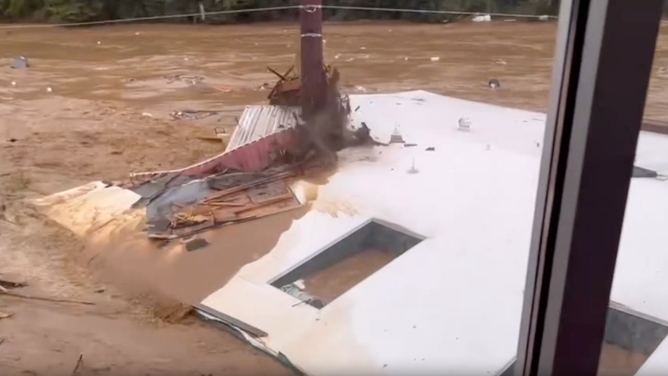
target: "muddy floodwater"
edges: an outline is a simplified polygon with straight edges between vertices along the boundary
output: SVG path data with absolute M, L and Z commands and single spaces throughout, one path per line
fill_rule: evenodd
M 295 23 L 235 26 L 129 25 L 80 29 L 49 28 L 35 29 L 0 29 L 0 134 L 1 150 L 0 175 L 21 171 L 22 176 L 11 184 L 40 193 L 48 193 L 95 178 L 121 176 L 128 171 L 183 166 L 219 151 L 220 145 L 204 142 L 199 137 L 213 136 L 213 126 L 232 127 L 244 105 L 263 101 L 268 92 L 257 88 L 276 79 L 265 67 L 285 70 L 294 64 L 298 33 Z M 555 22 L 501 22 L 486 24 L 460 23 L 445 25 L 427 25 L 384 23 L 327 24 L 325 28 L 327 62 L 341 69 L 344 87 L 350 92 L 381 92 L 415 89 L 423 89 L 458 97 L 525 109 L 545 111 L 547 107 L 556 28 Z M 662 36 L 659 41 L 647 115 L 651 119 L 668 120 L 668 40 Z M 214 110 L 220 114 L 195 122 L 173 121 L 169 113 L 183 109 Z M 25 70 L 10 69 L 11 58 L 20 55 L 28 57 L 31 67 Z M 493 78 L 499 80 L 502 88 L 491 91 L 486 84 Z
M 183 167 L 221 152 L 225 146 L 212 139 L 215 127 L 231 133 L 245 105 L 264 102 L 269 91 L 261 87 L 276 80 L 266 67 L 284 71 L 294 64 L 299 39 L 297 24 L 225 26 L 139 25 L 69 29 L 61 28 L 0 29 L 0 272 L 21 275 L 40 294 L 81 298 L 98 302 L 95 307 L 57 307 L 20 301 L 0 301 L 0 310 L 11 310 L 15 318 L 3 321 L 1 334 L 7 338 L 0 353 L 2 368 L 30 374 L 70 373 L 79 354 L 86 353 L 86 360 L 96 375 L 140 368 L 153 372 L 184 370 L 196 375 L 214 372 L 287 374 L 285 370 L 232 339 L 199 327 L 147 326 L 136 321 L 137 307 L 110 287 L 100 289 L 84 263 L 77 259 L 83 247 L 77 239 L 40 220 L 34 212 L 20 204 L 21 199 L 59 192 L 94 180 L 123 178 L 130 172 Z M 341 71 L 343 90 L 353 94 L 422 89 L 466 99 L 536 111 L 547 111 L 557 23 L 547 22 L 510 22 L 434 24 L 360 22 L 325 25 L 326 60 Z M 645 118 L 668 123 L 668 28 L 663 26 L 659 40 Z M 239 228 L 237 238 L 252 233 L 259 249 L 269 248 L 290 222 L 280 222 L 268 235 Z M 172 112 L 185 110 L 212 110 L 212 115 L 199 120 L 173 119 Z M 26 56 L 31 66 L 27 69 L 10 69 L 13 57 Z M 218 285 L 211 281 L 195 280 L 196 270 L 193 266 L 192 280 L 204 292 Z M 493 90 L 487 86 L 490 79 L 499 80 L 501 87 Z M 195 260 L 193 265 L 211 265 L 209 260 Z M 635 369 L 644 359 L 630 361 Z M 179 287 L 190 281 L 183 280 L 173 285 Z

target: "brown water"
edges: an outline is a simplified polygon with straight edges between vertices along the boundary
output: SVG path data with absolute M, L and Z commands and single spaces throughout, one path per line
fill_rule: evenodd
M 274 82 L 275 77 L 266 71 L 267 64 L 281 71 L 294 64 L 298 31 L 295 24 L 236 26 L 130 25 L 81 29 L 42 29 L 0 30 L 0 202 L 10 214 L 16 198 L 52 193 L 94 180 L 127 176 L 127 172 L 182 167 L 219 153 L 224 145 L 199 138 L 213 136 L 213 126 L 232 130 L 245 105 L 265 101 L 267 90 L 257 90 L 262 84 Z M 422 25 L 390 23 L 361 23 L 329 24 L 325 26 L 327 62 L 340 69 L 344 87 L 348 92 L 381 92 L 418 89 L 495 104 L 545 112 L 548 102 L 556 23 L 499 23 L 481 24 Z M 69 273 L 63 275 L 63 254 L 80 249 L 67 242 L 53 244 L 53 237 L 43 236 L 38 223 L 24 219 L 30 226 L 8 227 L 0 220 L 0 246 L 0 265 L 10 265 L 13 271 L 42 281 L 53 290 L 67 284 L 65 280 L 75 278 Z M 659 41 L 646 117 L 668 122 L 668 62 L 668 30 L 664 27 Z M 221 114 L 197 121 L 172 120 L 168 113 L 184 109 L 217 110 Z M 273 244 L 289 222 L 268 218 L 268 222 L 277 222 L 265 238 L 254 232 L 258 244 Z M 11 58 L 20 55 L 30 58 L 31 69 L 10 70 Z M 182 262 L 182 270 L 195 270 L 195 266 L 208 265 L 203 252 L 189 258 L 192 268 Z M 210 289 L 221 276 L 199 279 L 200 289 Z M 194 84 L 173 79 L 176 75 L 199 76 L 205 79 Z M 492 77 L 501 81 L 501 89 L 490 90 L 486 84 Z M 35 358 L 27 357 L 16 366 L 30 365 Z M 248 228 L 243 227 L 234 232 L 240 238 Z M 36 341 L 24 336 L 27 348 Z M 25 328 L 17 328 L 14 335 L 21 336 Z M 128 345 L 120 342 L 114 346 L 122 349 Z M 199 359 L 195 349 L 189 358 Z M 57 331 L 54 338 L 65 335 Z

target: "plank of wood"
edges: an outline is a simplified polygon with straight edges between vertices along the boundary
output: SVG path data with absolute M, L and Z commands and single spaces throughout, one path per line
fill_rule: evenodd
M 281 173 L 270 177 L 258 180 L 222 191 L 206 198 L 201 202 L 205 203 L 216 200 L 222 197 L 235 193 L 278 180 L 290 177 L 295 175 L 295 173 L 291 171 Z

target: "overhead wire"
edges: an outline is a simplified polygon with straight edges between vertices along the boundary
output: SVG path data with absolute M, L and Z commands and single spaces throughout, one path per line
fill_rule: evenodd
M 292 5 L 290 6 L 283 6 L 245 9 L 201 12 L 188 13 L 168 15 L 160 15 L 130 18 L 79 22 L 68 23 L 38 24 L 18 24 L 0 25 L 0 29 L 20 29 L 43 28 L 88 26 L 139 22 L 170 19 L 211 16 L 220 15 L 238 14 L 300 9 L 313 9 L 313 6 Z M 507 13 L 493 13 L 481 12 L 437 10 L 399 8 L 368 7 L 354 6 L 321 5 L 321 9 L 332 9 L 362 11 L 405 13 L 430 14 L 474 16 L 483 14 L 495 17 L 522 18 L 551 19 L 557 19 L 557 16 L 545 15 L 519 14 Z

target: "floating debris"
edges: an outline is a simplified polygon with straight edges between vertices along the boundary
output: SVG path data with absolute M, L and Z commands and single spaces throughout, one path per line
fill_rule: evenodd
M 48 92 L 46 93 L 52 93 L 53 89 L 51 87 L 47 87 L 46 91 Z
M 428 147 L 424 150 L 427 151 L 435 151 L 435 147 Z
M 216 115 L 220 112 L 215 111 L 195 110 L 184 110 L 180 111 L 175 111 L 170 113 L 171 117 L 176 120 L 186 120 L 190 121 L 194 120 L 198 120 L 212 116 Z
M 472 20 L 474 22 L 490 22 L 491 20 L 491 15 L 487 14 L 483 15 L 481 15 L 473 17 Z
M 496 79 L 492 79 L 488 82 L 488 86 L 493 89 L 499 88 L 501 86 L 499 81 Z
M 501 59 L 497 59 L 496 61 L 495 59 L 495 63 L 499 65 L 507 65 L 507 62 L 505 60 Z
M 13 69 L 21 69 L 28 68 L 31 66 L 30 65 L 27 58 L 23 56 L 19 56 L 14 58 L 11 67 Z
M 431 57 L 431 61 L 434 62 L 440 61 L 440 57 Z

